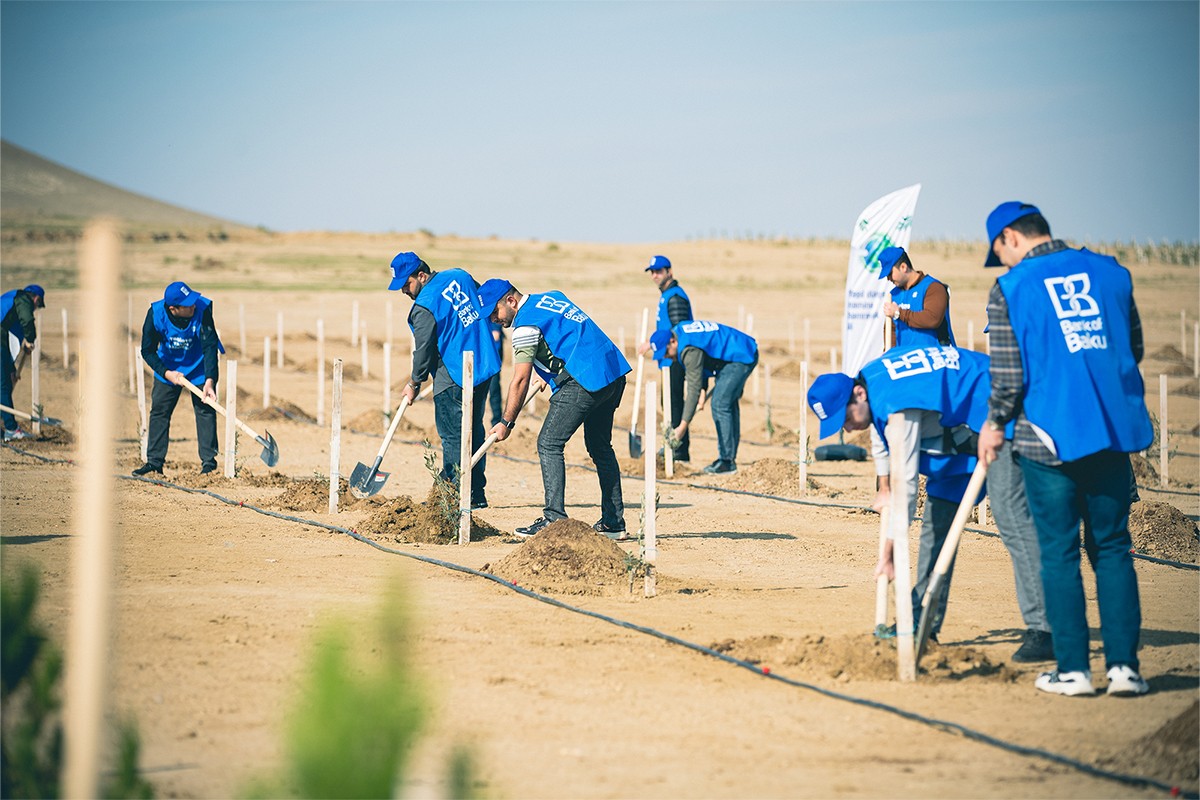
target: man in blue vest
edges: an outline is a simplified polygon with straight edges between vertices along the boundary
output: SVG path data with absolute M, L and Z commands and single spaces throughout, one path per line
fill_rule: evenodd
M 599 481 L 601 518 L 593 526 L 598 533 L 622 539 L 626 532 L 619 466 L 611 441 L 614 412 L 620 403 L 630 366 L 622 353 L 594 321 L 559 291 L 524 295 L 506 280 L 492 278 L 479 289 L 479 302 L 484 314 L 512 331 L 513 370 L 503 418 L 490 432 L 500 441 L 506 440 L 520 412 L 534 371 L 551 386 L 552 394 L 537 442 L 545 496 L 542 516 L 528 526 L 515 530 L 519 539 L 533 536 L 553 522 L 565 518 L 565 444 L 582 425 L 586 448 L 595 465 Z
M 655 331 L 671 331 L 677 324 L 694 320 L 690 299 L 673 276 L 672 263 L 665 256 L 655 255 L 645 269 L 661 292 L 658 304 Z M 682 419 L 684 400 L 685 370 L 678 360 L 655 356 L 659 368 L 668 367 L 670 371 L 671 423 L 672 428 L 678 427 Z M 685 430 L 673 452 L 674 461 L 690 462 L 690 434 Z M 639 353 L 644 353 L 651 347 L 650 342 L 639 344 Z
M 402 394 L 411 403 L 416 400 L 423 382 L 432 375 L 436 426 L 442 442 L 442 479 L 457 485 L 460 467 L 463 384 L 463 352 L 473 351 L 472 450 L 484 440 L 483 418 L 489 384 L 500 368 L 499 354 L 488 325 L 478 303 L 476 281 L 463 269 L 452 269 L 435 272 L 412 251 L 396 254 L 391 263 L 392 277 L 388 290 L 400 290 L 414 301 L 407 320 L 414 337 L 412 375 Z M 471 507 L 478 510 L 486 507 L 486 456 L 471 471 Z
M 1153 436 L 1138 365 L 1144 350 L 1130 273 L 1112 258 L 1073 248 L 1052 237 L 1047 220 L 1034 205 L 1012 201 L 1000 204 L 986 219 L 990 251 L 985 266 L 1010 266 L 989 292 L 988 313 L 992 365 L 988 420 L 978 444 L 979 457 L 991 463 L 1004 445 L 1003 427 L 1015 422 L 1013 444 L 1038 534 L 1048 619 L 1052 628 L 1057 669 L 1040 675 L 1034 685 L 1044 691 L 1069 696 L 1094 695 L 1089 658 L 1089 635 L 1080 562 L 1080 522 L 1087 519 L 1094 543 L 1094 565 L 1109 694 L 1120 696 L 1144 695 L 1150 688 L 1139 672 L 1140 602 L 1128 528 L 1131 477 L 1128 454 L 1148 447 Z
M 12 391 L 18 377 L 10 347 L 10 334 L 18 340 L 22 349 L 27 353 L 33 350 L 37 335 L 34 310 L 45 307 L 45 291 L 40 285 L 32 284 L 22 289 L 9 291 L 0 296 L 0 376 L 0 404 L 14 408 Z M 30 438 L 30 434 L 19 428 L 14 416 L 7 412 L 0 412 L 0 418 L 3 422 L 3 441 L 14 441 Z
M 214 327 L 212 302 L 180 280 L 167 285 L 163 298 L 151 304 L 143 324 L 141 347 L 142 358 L 153 371 L 155 379 L 152 390 L 146 463 L 133 471 L 132 475 L 143 476 L 155 473 L 161 476 L 168 449 L 171 419 L 185 381 L 201 388 L 205 399 L 216 403 L 216 385 L 218 378 L 218 352 L 224 352 Z M 215 410 L 195 395 L 190 395 L 195 416 L 201 475 L 215 472 L 218 443 Z
M 672 330 L 658 330 L 651 336 L 651 344 L 656 358 L 674 359 L 681 363 L 685 371 L 688 391 L 683 406 L 679 424 L 674 428 L 673 437 L 680 440 L 685 435 L 696 412 L 705 376 L 716 375 L 711 401 L 711 411 L 718 438 L 718 458 L 702 470 L 709 474 L 729 474 L 737 472 L 736 459 L 740 438 L 740 401 L 746 381 L 758 362 L 758 349 L 756 341 L 745 333 L 718 323 L 703 321 L 691 321 L 678 324 Z
M 948 288 L 942 283 L 920 271 L 915 270 L 906 251 L 899 247 L 889 247 L 880 252 L 878 258 L 881 264 L 880 277 L 891 281 L 895 286 L 890 293 L 890 299 L 885 301 L 883 310 L 886 317 L 893 320 L 892 346 L 920 345 L 925 346 L 956 345 L 950 321 Z

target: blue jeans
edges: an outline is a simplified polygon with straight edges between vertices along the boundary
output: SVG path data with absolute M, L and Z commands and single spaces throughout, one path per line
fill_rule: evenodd
M 590 392 L 573 380 L 560 387 L 552 396 L 538 439 L 537 447 L 543 479 L 545 502 L 543 516 L 550 522 L 565 518 L 565 444 L 582 424 L 584 428 L 586 448 L 596 467 L 601 493 L 601 521 L 609 528 L 624 528 L 624 510 L 619 465 L 611 443 L 614 413 L 623 396 L 626 380 L 624 375 L 597 392 Z
M 452 383 L 449 387 L 434 396 L 435 414 L 435 425 L 442 443 L 442 464 L 441 477 L 457 487 L 458 481 L 457 470 L 460 466 L 462 411 L 462 388 Z M 485 438 L 483 419 L 489 383 L 485 382 L 475 388 L 473 395 L 472 436 L 472 451 L 477 450 Z M 471 487 L 472 503 L 483 501 L 486 497 L 485 455 L 472 470 Z
M 1018 605 L 1026 627 L 1033 630 L 1049 632 L 1050 628 L 1046 617 L 1044 593 L 1040 574 L 1041 562 L 1036 528 L 1027 500 L 1023 474 L 1015 462 L 1012 442 L 1005 442 L 994 462 L 990 465 L 987 476 L 987 488 L 993 515 L 1003 543 L 1009 552 L 1013 565 Z
M 735 463 L 740 439 L 740 409 L 739 402 L 749 375 L 757 364 L 757 359 L 754 364 L 746 364 L 738 362 L 727 362 L 717 374 L 711 399 L 711 411 L 718 438 L 718 459 Z
M 1085 516 L 1089 519 L 1095 548 L 1094 567 L 1106 669 L 1125 664 L 1136 670 L 1141 621 L 1139 593 L 1130 549 L 1131 541 L 1127 526 L 1130 501 L 1130 469 L 1128 453 L 1104 451 L 1054 467 L 1016 457 L 1024 477 L 1028 502 L 1036 524 L 1041 554 L 1041 575 L 1057 664 L 1060 671 L 1089 671 L 1089 632 L 1081 573 L 1080 524 Z
M 0 403 L 9 407 L 14 408 L 12 393 L 14 385 L 12 379 L 15 367 L 9 346 L 9 334 L 3 331 L 0 343 Z M 0 412 L 0 419 L 5 430 L 10 431 L 16 430 L 18 426 L 14 415 L 8 412 Z

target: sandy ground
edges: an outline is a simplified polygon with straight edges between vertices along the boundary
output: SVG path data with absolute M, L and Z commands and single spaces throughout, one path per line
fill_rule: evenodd
M 406 297 L 384 294 L 386 262 L 396 250 L 416 248 L 436 266 L 465 265 L 480 279 L 503 274 L 528 291 L 560 287 L 632 350 L 642 307 L 657 299 L 640 266 L 655 251 L 669 254 L 701 317 L 737 324 L 743 306 L 766 353 L 759 381 L 746 389 L 740 474 L 722 479 L 690 474 L 716 456 L 711 418 L 699 415 L 692 462 L 659 488 L 659 596 L 557 583 L 553 596 L 568 604 L 654 629 L 758 664 L 757 673 L 630 629 L 533 600 L 493 582 L 373 548 L 346 535 L 139 481 L 116 481 L 120 513 L 110 707 L 136 717 L 144 739 L 143 762 L 161 797 L 229 797 L 280 764 L 283 727 L 315 629 L 333 614 L 367 620 L 390 585 L 398 583 L 414 609 L 417 670 L 428 691 L 432 716 L 403 793 L 414 798 L 440 795 L 446 754 L 462 743 L 474 753 L 479 792 L 492 797 L 1122 797 L 1160 795 L 765 677 L 761 671 L 965 726 L 1024 747 L 1041 748 L 1104 768 L 1197 789 L 1196 727 L 1170 727 L 1200 696 L 1200 585 L 1195 571 L 1137 561 L 1143 611 L 1142 662 L 1153 691 L 1147 698 L 1074 700 L 1040 695 L 1031 685 L 1039 667 L 1009 663 L 1022 631 L 1007 554 L 996 537 L 972 532 L 964 538 L 941 647 L 922 663 L 931 670 L 909 686 L 893 680 L 888 651 L 871 637 L 877 518 L 868 513 L 872 467 L 866 463 L 815 462 L 804 503 L 711 491 L 713 486 L 798 498 L 795 468 L 804 319 L 810 319 L 812 374 L 826 370 L 836 331 L 846 250 L 837 244 L 696 243 L 635 247 L 313 234 L 239 243 L 139 245 L 127 250 L 128 286 L 139 310 L 170 280 L 182 278 L 216 300 L 217 321 L 238 365 L 244 418 L 276 436 L 282 452 L 277 485 L 243 436 L 237 479 L 199 479 L 190 408 L 183 402 L 174 420 L 167 478 L 247 503 L 276 509 L 285 481 L 324 479 L 330 472 L 328 428 L 262 410 L 262 337 L 275 334 L 277 310 L 285 312 L 285 368 L 271 370 L 272 403 L 316 417 L 315 319 L 326 319 L 328 355 L 348 364 L 343 419 L 378 429 L 342 433 L 340 473 L 371 460 L 382 439 L 380 344 L 390 298 L 396 347 L 391 382 L 407 378 Z M 1199 299 L 1196 269 L 1153 263 L 1131 265 L 1147 337 L 1148 405 L 1158 416 L 1157 374 L 1168 374 L 1169 486 L 1142 488 L 1146 501 L 1169 504 L 1193 521 L 1200 513 L 1196 395 L 1190 337 Z M 0 456 L 3 575 L 33 561 L 44 576 L 42 619 L 60 642 L 67 632 L 76 466 L 43 462 L 5 447 Z M 531 415 L 490 462 L 486 521 L 506 532 L 539 516 L 541 491 Z M 971 321 L 981 350 L 984 298 L 992 275 L 978 267 L 982 248 L 932 243 L 912 248 L 918 264 L 951 284 L 956 328 L 965 345 Z M 40 385 L 46 410 L 76 429 L 80 401 L 75 370 L 62 370 L 61 307 L 75 326 L 82 306 L 75 290 L 58 290 L 43 317 L 45 355 Z M 414 405 L 387 457 L 384 504 L 429 491 L 420 438 L 434 438 L 431 403 Z M 396 550 L 490 571 L 525 546 L 496 534 L 465 547 L 381 541 Z M 6 286 L 44 269 L 69 274 L 74 252 L 60 245 L 4 246 Z M 595 475 L 580 466 L 568 471 L 568 512 L 588 524 L 598 517 Z M 136 401 L 125 391 L 114 470 L 123 474 L 138 463 Z M 305 519 L 356 528 L 384 505 L 354 504 L 333 516 L 323 509 L 291 512 Z M 351 307 L 357 301 L 369 334 L 369 376 L 362 377 L 360 350 L 349 343 Z M 632 475 L 623 482 L 629 525 L 636 528 L 643 483 Z M 73 445 L 46 440 L 21 447 L 56 460 L 74 457 Z M 1085 576 L 1093 628 L 1093 670 L 1103 672 L 1093 585 Z M 771 365 L 772 444 L 766 431 L 766 364 Z M 238 306 L 245 306 L 248 353 L 239 353 Z M 581 440 L 568 448 L 568 463 L 587 464 Z M 1163 756 L 1163 738 L 1189 756 Z M 628 426 L 632 386 L 617 421 Z M 626 457 L 626 432 L 618 430 L 613 445 Z M 28 384 L 20 384 L 17 404 L 28 404 Z M 1180 310 L 1189 336 L 1180 342 Z

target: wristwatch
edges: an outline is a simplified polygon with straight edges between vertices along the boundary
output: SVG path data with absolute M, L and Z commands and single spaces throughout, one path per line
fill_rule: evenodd
M 987 428 L 992 431 L 1003 431 L 1005 426 L 995 420 L 988 418 L 985 424 Z
M 510 430 L 515 426 L 515 421 L 510 421 L 506 419 L 502 418 L 498 422 L 503 425 Z

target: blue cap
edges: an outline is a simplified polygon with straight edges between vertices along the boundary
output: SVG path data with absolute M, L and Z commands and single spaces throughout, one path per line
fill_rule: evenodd
M 402 289 L 408 278 L 422 266 L 428 266 L 413 252 L 403 252 L 396 255 L 391 262 L 392 279 L 387 289 L 394 291 Z
M 655 255 L 652 258 L 649 264 L 644 271 L 671 269 L 671 262 L 665 256 Z
M 843 427 L 846 415 L 846 409 L 853 392 L 854 380 L 843 373 L 830 373 L 819 376 L 812 384 L 807 395 L 807 402 L 820 421 L 820 439 L 831 436 Z
M 23 291 L 35 295 L 41 299 L 44 305 L 45 291 L 40 285 L 35 284 L 31 284 L 26 286 Z
M 187 286 L 187 284 L 181 281 L 177 281 L 168 285 L 164 293 L 164 304 L 168 306 L 183 307 L 193 306 L 200 299 L 201 295 Z
M 880 269 L 879 278 L 886 280 L 890 275 L 891 271 L 895 265 L 905 253 L 904 248 L 892 246 L 884 249 L 878 255 L 878 260 L 880 264 Z
M 514 287 L 508 280 L 493 277 L 482 284 L 479 289 L 478 298 L 484 318 L 490 317 L 494 311 L 499 300 L 506 295 Z
M 652 356 L 657 360 L 665 357 L 665 351 L 671 339 L 673 334 L 670 329 L 657 329 L 650 335 L 649 340 L 651 347 Z
M 1003 266 L 993 249 L 994 243 L 1003 230 L 1014 222 L 1023 217 L 1042 213 L 1036 206 L 1018 201 L 1008 201 L 997 206 L 989 215 L 986 223 L 988 238 L 988 254 L 984 267 L 998 267 Z

